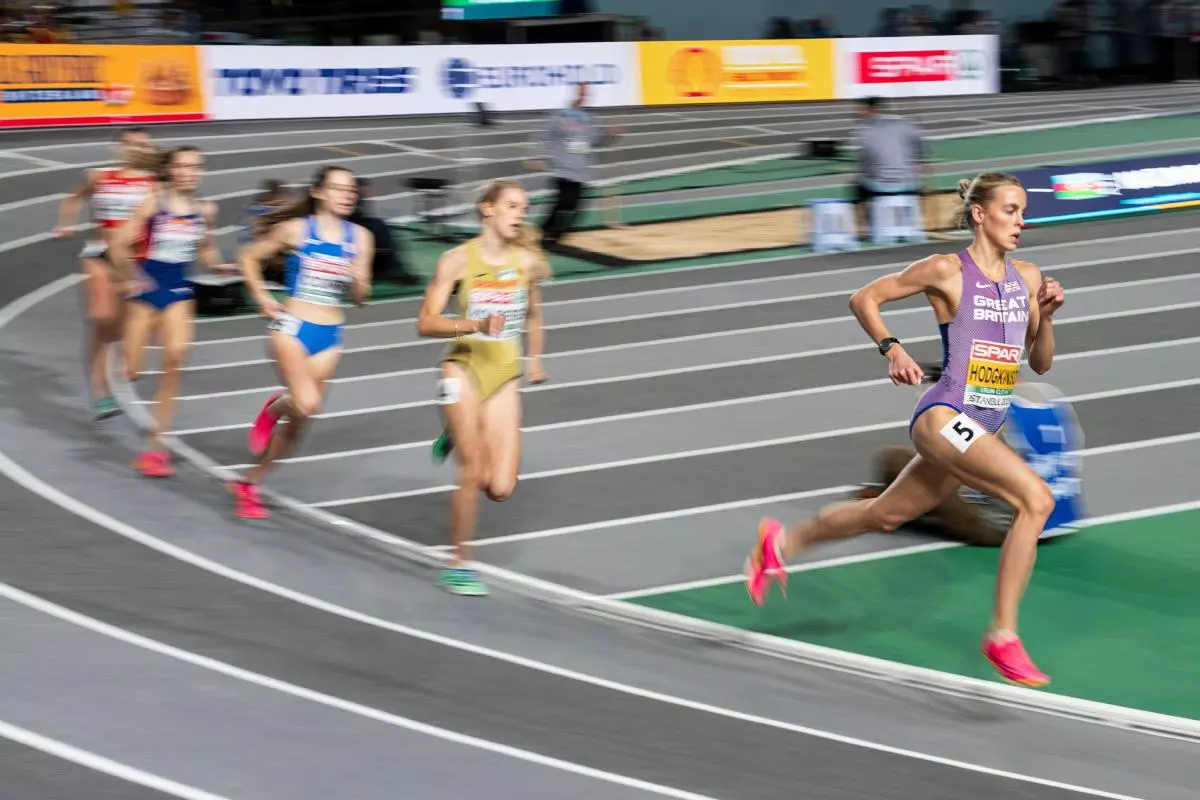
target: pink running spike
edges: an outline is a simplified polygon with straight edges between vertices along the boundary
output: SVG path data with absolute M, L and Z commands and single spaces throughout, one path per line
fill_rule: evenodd
M 133 463 L 133 468 L 139 472 L 145 477 L 162 478 L 173 476 L 174 472 L 170 464 L 169 452 L 165 451 L 147 451 L 138 456 Z
M 261 456 L 269 446 L 278 418 L 270 414 L 270 407 L 282 396 L 281 392 L 272 393 L 256 417 L 247 436 L 248 448 L 253 456 Z
M 258 486 L 249 483 L 238 481 L 231 481 L 228 488 L 235 498 L 235 514 L 239 517 L 247 519 L 269 519 L 270 513 L 262 502 Z
M 984 655 L 1005 680 L 1028 687 L 1039 688 L 1049 684 L 1050 680 L 1049 676 L 1037 669 L 1027 654 L 1020 639 L 1016 637 L 1000 640 L 991 636 L 985 636 L 981 648 Z
M 770 589 L 772 580 L 778 581 L 782 592 L 786 598 L 786 586 L 788 577 L 781 552 L 784 529 L 780 521 L 770 518 L 763 518 L 759 524 L 757 544 L 745 564 L 746 587 L 752 601 L 757 605 L 762 606 Z

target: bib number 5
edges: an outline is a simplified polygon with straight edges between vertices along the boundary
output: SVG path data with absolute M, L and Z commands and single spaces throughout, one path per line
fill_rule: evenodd
M 946 439 L 961 453 L 965 453 L 973 443 L 986 434 L 985 430 L 977 423 L 964 413 L 959 413 L 941 428 L 940 433 Z

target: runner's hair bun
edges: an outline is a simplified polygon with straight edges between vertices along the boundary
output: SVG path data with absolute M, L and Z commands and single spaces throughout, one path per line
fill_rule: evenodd
M 961 179 L 959 182 L 958 194 L 960 197 L 965 199 L 971 184 L 971 179 Z

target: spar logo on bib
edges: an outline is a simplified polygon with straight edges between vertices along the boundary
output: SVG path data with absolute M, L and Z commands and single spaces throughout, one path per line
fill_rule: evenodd
M 1009 406 L 1016 383 L 1022 350 L 1021 346 L 975 339 L 971 346 L 966 376 L 963 403 L 973 406 L 1001 410 Z

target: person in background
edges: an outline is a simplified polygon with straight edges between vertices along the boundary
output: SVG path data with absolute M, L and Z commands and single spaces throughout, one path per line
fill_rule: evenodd
M 358 180 L 359 192 L 359 199 L 354 211 L 349 217 L 350 221 L 370 231 L 375 241 L 374 261 L 372 271 L 376 279 L 384 278 L 405 285 L 415 285 L 421 282 L 420 277 L 409 271 L 399 250 L 391 230 L 387 223 L 374 213 L 373 204 L 369 203 L 371 187 L 371 181 L 361 176 Z
M 905 118 L 881 112 L 882 100 L 877 97 L 867 97 L 860 100 L 859 113 L 861 125 L 856 134 L 859 172 L 855 201 L 861 224 L 869 228 L 869 207 L 876 196 L 923 193 L 922 182 L 928 169 L 927 163 L 928 153 L 918 128 Z
M 580 83 L 576 87 L 572 105 L 552 113 L 549 124 L 538 142 L 544 157 L 527 162 L 527 168 L 536 170 L 548 168 L 554 177 L 556 199 L 542 226 L 544 249 L 553 249 L 563 235 L 570 230 L 578 210 L 583 191 L 590 180 L 594 162 L 594 148 L 610 145 L 614 137 L 624 132 L 623 128 L 604 129 L 595 124 L 590 114 L 584 109 L 590 92 L 586 83 Z
M 281 180 L 267 179 L 260 184 L 260 193 L 251 204 L 242 211 L 241 230 L 238 235 L 238 248 L 239 254 L 259 237 L 267 233 L 262 227 L 264 215 L 287 204 L 292 201 L 293 195 Z M 282 272 L 284 259 L 281 255 L 263 266 L 263 275 L 266 280 L 278 283 L 282 281 Z

